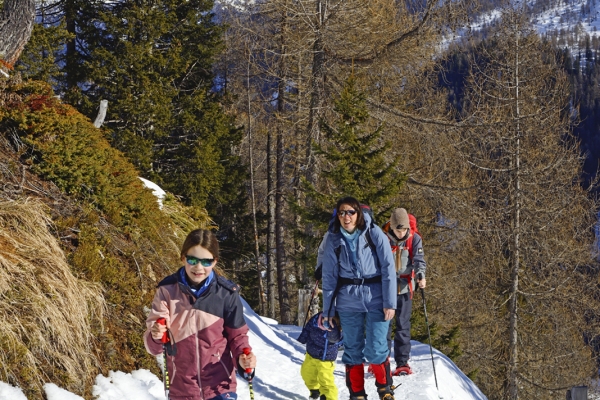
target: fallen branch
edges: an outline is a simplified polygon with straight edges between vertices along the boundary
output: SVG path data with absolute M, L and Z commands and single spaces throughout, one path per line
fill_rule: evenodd
M 97 116 L 94 122 L 94 126 L 97 128 L 101 127 L 105 119 L 108 105 L 108 100 L 101 100 L 100 104 L 100 108 Z

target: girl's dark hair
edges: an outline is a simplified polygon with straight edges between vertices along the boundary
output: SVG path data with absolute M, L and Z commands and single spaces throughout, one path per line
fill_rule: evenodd
M 219 255 L 219 244 L 216 235 L 212 232 L 208 230 L 201 229 L 197 229 L 190 232 L 187 236 L 182 246 L 181 253 L 181 258 L 185 257 L 189 249 L 195 246 L 199 245 L 208 250 L 212 254 L 215 259 L 217 259 Z
M 348 196 L 340 199 L 336 205 L 336 217 L 333 222 L 333 232 L 340 232 L 341 225 L 339 220 L 340 210 L 341 205 L 345 204 L 351 206 L 357 213 L 357 228 L 364 232 L 366 224 L 360 203 L 357 199 Z

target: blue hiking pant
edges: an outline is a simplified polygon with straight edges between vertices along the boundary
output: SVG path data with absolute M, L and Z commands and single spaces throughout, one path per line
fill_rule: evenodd
M 369 363 L 376 364 L 381 364 L 386 360 L 390 353 L 387 345 L 387 337 L 390 321 L 385 321 L 383 309 L 364 312 L 339 312 L 340 320 L 344 337 L 344 353 L 342 358 L 342 362 L 347 365 L 356 365 L 364 363 L 366 358 Z

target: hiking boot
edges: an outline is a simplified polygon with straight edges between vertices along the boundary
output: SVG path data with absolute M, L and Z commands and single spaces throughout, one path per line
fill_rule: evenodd
M 409 365 L 407 364 L 403 364 L 405 365 L 399 366 L 392 372 L 393 377 L 394 376 L 403 376 L 412 374 L 413 372 Z
M 357 396 L 351 395 L 350 398 L 350 400 L 366 400 L 367 398 L 367 396 L 366 395 L 362 396 L 361 394 L 361 396 Z
M 310 390 L 310 399 L 319 399 L 320 393 L 321 392 L 317 389 L 312 389 L 314 390 Z
M 379 387 L 378 386 L 377 390 L 380 400 L 394 400 L 393 392 L 392 387 L 388 385 L 389 386 Z

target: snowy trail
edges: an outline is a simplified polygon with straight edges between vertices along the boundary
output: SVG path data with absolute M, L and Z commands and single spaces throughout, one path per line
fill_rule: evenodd
M 244 303 L 246 319 L 251 331 L 250 342 L 259 361 L 256 371 L 254 386 L 255 400 L 307 399 L 309 393 L 303 383 L 300 373 L 301 364 L 304 358 L 304 346 L 294 340 L 300 333 L 300 327 L 276 325 L 276 322 L 259 316 Z M 429 346 L 418 342 L 412 341 L 411 366 L 414 372 L 411 376 L 393 378 L 396 385 L 395 398 L 400 399 L 422 400 L 439 399 L 436 387 Z M 483 400 L 487 399 L 464 373 L 457 368 L 447 357 L 433 348 L 439 391 L 444 400 Z M 347 399 L 349 395 L 345 382 L 345 368 L 341 361 L 342 353 L 341 351 L 336 362 L 335 380 L 339 390 L 339 399 Z M 369 398 L 378 399 L 373 375 L 366 373 L 366 390 Z M 238 394 L 240 400 L 250 400 L 248 387 L 245 382 L 239 381 Z M 275 390 L 272 381 L 282 377 Z
M 301 331 L 300 327 L 278 325 L 276 321 L 259 316 L 243 301 L 246 320 L 250 330 L 250 343 L 258 360 L 255 377 L 253 384 L 255 400 L 307 400 L 309 393 L 300 375 L 300 370 L 304 357 L 304 346 L 295 340 Z M 400 384 L 395 391 L 395 399 L 428 400 L 438 400 L 440 395 L 446 400 L 488 400 L 477 387 L 443 354 L 434 349 L 434 356 L 439 392 L 436 388 L 429 346 L 418 342 L 413 341 L 410 363 L 414 373 L 409 376 L 393 378 L 396 385 Z M 97 375 L 93 390 L 94 400 L 165 400 L 162 381 L 148 370 L 139 370 L 128 373 L 120 371 L 111 371 L 108 376 Z M 85 400 L 78 395 L 62 389 L 60 383 L 47 383 L 44 388 L 48 400 Z M 345 383 L 345 366 L 341 363 L 342 351 L 336 361 L 335 380 L 339 390 L 339 400 L 347 400 L 349 396 Z M 0 400 L 27 400 L 20 388 L 16 388 L 0 381 Z M 239 377 L 237 393 L 239 400 L 250 400 L 249 384 Z M 370 399 L 378 399 L 372 374 L 366 373 L 366 390 Z

